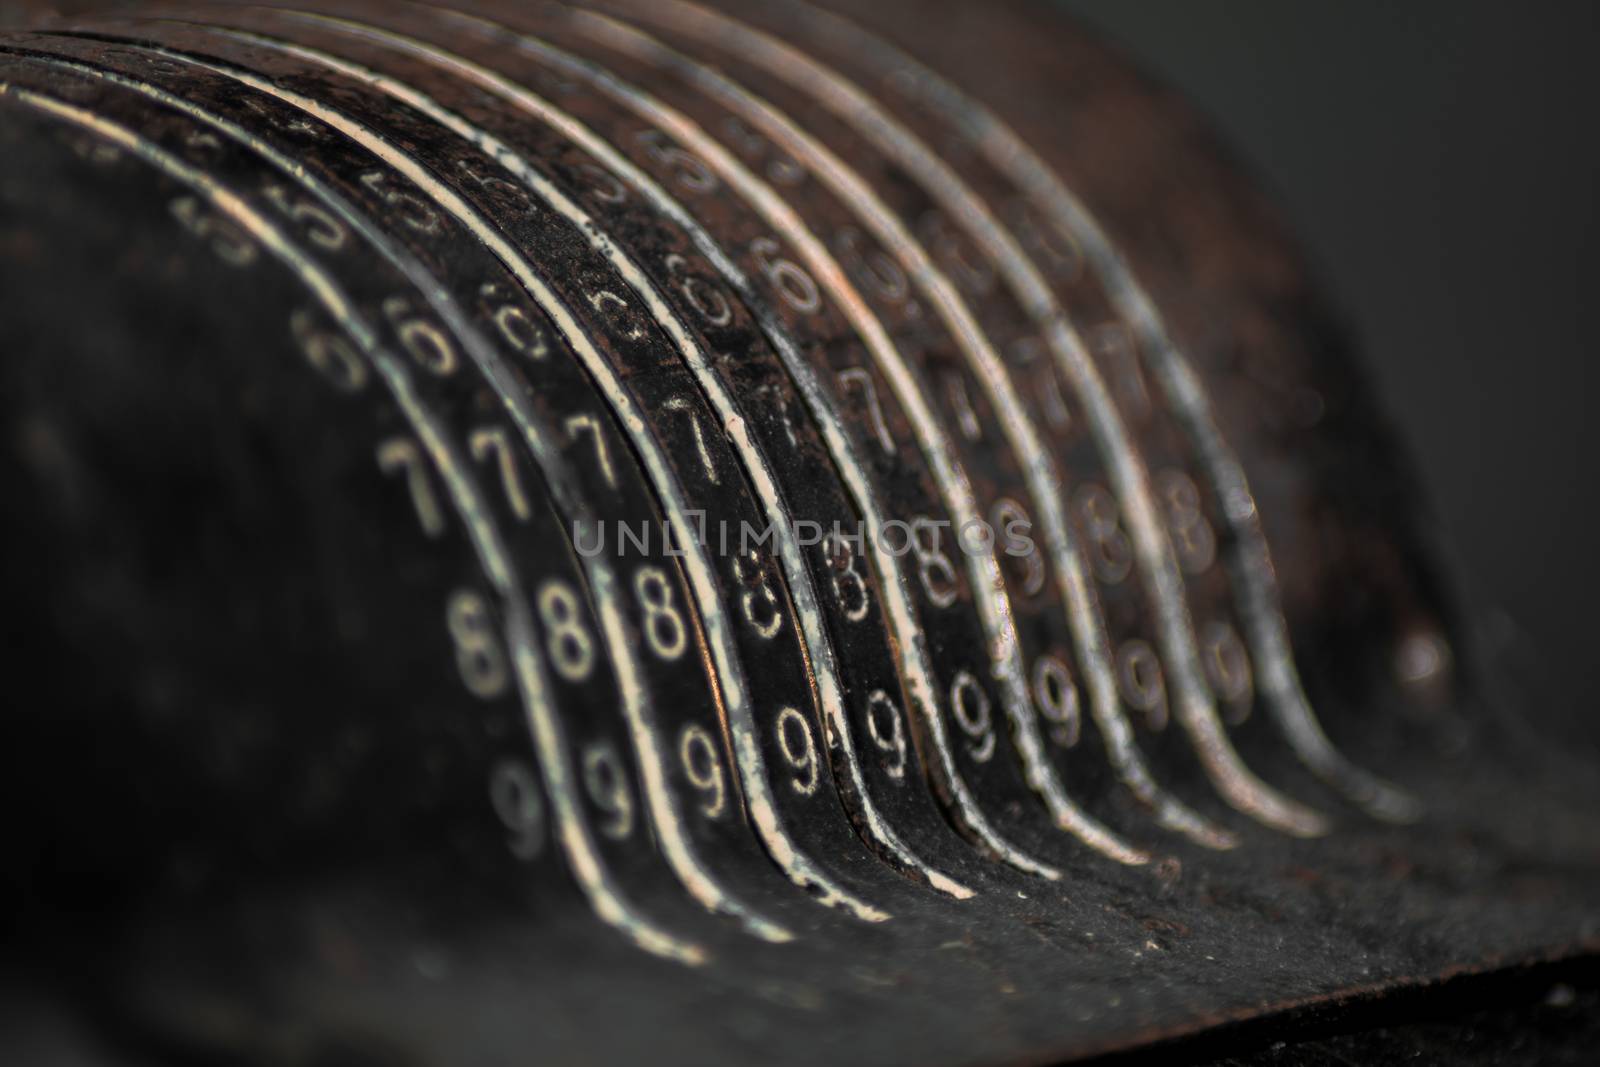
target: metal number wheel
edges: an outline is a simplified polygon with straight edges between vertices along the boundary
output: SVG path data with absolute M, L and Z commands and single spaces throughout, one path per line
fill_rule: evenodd
M 837 11 L 795 2 L 112 4 L 70 15 L 10 4 L 0 44 L 0 252 L 9 690 L 5 743 L 12 926 L 24 995 L 113 1050 L 200 1062 L 833 1061 L 943 1063 L 1043 1061 L 1101 1053 L 1482 970 L 1594 950 L 1595 824 L 1562 781 L 1532 781 L 1485 699 L 1381 421 L 1289 242 L 1185 109 L 1043 6 L 900 1 Z

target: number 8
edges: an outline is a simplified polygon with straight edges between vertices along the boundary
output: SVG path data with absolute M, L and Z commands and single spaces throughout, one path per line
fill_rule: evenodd
M 635 593 L 645 612 L 645 633 L 647 644 L 659 658 L 670 661 L 680 657 L 686 646 L 686 632 L 682 618 L 673 604 L 671 587 L 663 571 L 656 567 L 646 565 L 636 572 L 634 579 Z
M 562 677 L 570 681 L 581 681 L 588 676 L 593 664 L 593 641 L 581 622 L 578 598 L 571 588 L 556 580 L 551 580 L 541 588 L 538 599 L 540 615 L 548 629 L 546 643 L 551 658 Z

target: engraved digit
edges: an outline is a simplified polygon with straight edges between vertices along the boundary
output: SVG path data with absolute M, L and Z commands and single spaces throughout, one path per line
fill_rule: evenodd
M 647 154 L 663 166 L 672 168 L 674 181 L 682 188 L 692 193 L 703 194 L 714 191 L 718 186 L 717 180 L 708 168 L 695 156 L 670 142 L 664 133 L 655 129 L 646 129 L 636 134 L 636 139 L 645 149 Z
M 464 684 L 471 694 L 485 700 L 493 699 L 505 693 L 509 683 L 508 664 L 496 633 L 490 612 L 483 598 L 471 590 L 457 590 L 447 602 L 446 617 L 447 629 L 453 641 L 458 669 Z
M 956 423 L 962 434 L 969 441 L 976 442 L 982 439 L 982 427 L 971 400 L 964 377 L 957 371 L 952 371 L 947 374 L 947 396 L 956 416 Z
M 600 201 L 614 206 L 627 202 L 626 189 L 620 181 L 608 171 L 596 164 L 585 162 L 577 165 L 575 169 L 587 178 L 591 184 L 591 194 Z
M 367 365 L 344 336 L 317 328 L 312 313 L 300 309 L 290 316 L 291 332 L 308 362 L 340 392 L 355 393 L 364 389 L 368 376 Z
M 795 708 L 786 706 L 780 710 L 776 723 L 777 739 L 784 758 L 797 775 L 790 783 L 796 794 L 807 796 L 815 792 L 819 782 L 819 771 L 816 746 L 809 725 L 803 715 Z M 798 733 L 798 752 L 795 738 Z
M 1034 698 L 1044 720 L 1049 724 L 1048 733 L 1052 740 L 1062 748 L 1073 748 L 1081 736 L 1081 714 L 1078 689 L 1066 665 L 1056 656 L 1046 654 L 1036 661 L 1032 678 Z
M 684 653 L 687 643 L 687 632 L 682 617 L 674 605 L 672 587 L 663 571 L 658 567 L 646 565 L 640 568 L 634 575 L 635 593 L 645 614 L 644 625 L 646 640 L 653 653 L 663 660 L 674 660 Z
M 582 778 L 589 797 L 606 817 L 599 825 L 600 832 L 613 840 L 625 840 L 630 836 L 634 825 L 634 803 L 621 762 L 613 748 L 607 742 L 598 742 L 586 747 L 582 759 Z
M 454 373 L 459 364 L 454 345 L 444 330 L 414 313 L 408 299 L 396 295 L 384 300 L 381 308 L 395 330 L 402 347 L 416 364 L 429 372 L 442 377 Z
M 1118 686 L 1124 700 L 1131 708 L 1144 713 L 1150 730 L 1161 731 L 1167 726 L 1169 716 L 1163 670 L 1158 658 L 1149 644 L 1142 640 L 1134 639 L 1125 643 L 1117 653 Z
M 627 301 L 617 294 L 608 290 L 599 290 L 589 295 L 589 302 L 599 312 L 609 305 L 618 309 L 618 317 L 625 323 L 624 336 L 631 340 L 642 340 L 647 334 L 646 329 L 634 319 Z
M 707 445 L 701 424 L 690 402 L 682 397 L 672 397 L 663 404 L 665 410 L 686 412 L 690 423 L 697 450 L 705 475 L 712 484 L 720 484 L 720 479 Z
M 1074 513 L 1088 548 L 1087 554 L 1097 576 L 1108 584 L 1117 584 L 1127 578 L 1132 566 L 1132 545 L 1122 526 L 1117 500 L 1106 488 L 1090 482 L 1082 486 L 1074 496 Z
M 766 174 L 775 184 L 792 186 L 804 180 L 805 172 L 793 159 L 779 151 L 769 142 L 734 116 L 728 116 L 723 124 L 723 128 L 731 140 L 737 143 L 748 157 L 768 159 Z
M 1062 388 L 1055 366 L 1051 364 L 1044 364 L 1038 371 L 1043 406 L 1047 423 L 1057 432 L 1064 435 L 1073 435 L 1076 425 Z
M 531 516 L 531 506 L 521 483 L 517 468 L 514 451 L 509 436 L 503 427 L 496 425 L 477 428 L 469 435 L 469 446 L 474 459 L 481 463 L 492 460 L 497 467 L 508 504 L 516 519 L 526 522 Z
M 444 515 L 428 474 L 428 464 L 418 444 L 409 437 L 402 436 L 384 440 L 377 449 L 377 460 L 380 470 L 387 475 L 402 472 L 421 527 L 427 537 L 436 538 L 442 535 L 446 527 Z
M 741 597 L 742 613 L 759 636 L 767 640 L 775 637 L 782 627 L 783 616 L 776 593 L 769 584 L 767 570 L 754 549 L 732 558 L 736 581 L 745 589 Z M 758 609 L 758 603 L 765 606 Z
M 589 431 L 593 436 L 598 464 L 607 485 L 614 489 L 617 485 L 604 434 L 596 418 L 592 415 L 585 413 L 568 417 L 564 423 L 570 439 L 576 441 L 579 431 Z
M 953 564 L 942 548 L 939 527 L 930 520 L 918 518 L 911 522 L 910 547 L 917 561 L 919 579 L 931 602 L 939 608 L 949 607 L 956 602 L 961 587 Z M 928 540 L 924 544 L 924 534 Z
M 1067 284 L 1075 282 L 1082 274 L 1084 262 L 1082 253 L 1074 237 L 1051 218 L 1041 219 L 1028 202 L 1019 199 L 1013 203 L 1011 213 L 1013 226 L 1025 248 L 1043 264 L 1056 281 Z
M 1014 560 L 1021 571 L 1021 592 L 1027 597 L 1036 596 L 1044 587 L 1048 574 L 1042 555 L 1033 541 L 1019 533 L 1032 528 L 1031 518 L 1022 505 L 1006 496 L 996 501 L 991 511 L 991 521 L 1000 538 L 1000 546 L 1006 559 Z
M 394 210 L 399 221 L 410 229 L 423 234 L 436 234 L 441 228 L 440 219 L 431 206 L 421 197 L 394 186 L 392 178 L 387 172 L 375 170 L 363 173 L 359 179 L 360 183 Z
M 726 808 L 727 789 L 722 766 L 715 744 L 707 731 L 697 724 L 688 724 L 680 734 L 679 753 L 685 775 L 694 788 L 707 796 L 701 802 L 700 809 L 707 818 L 719 818 Z
M 305 199 L 294 196 L 282 186 L 272 185 L 265 188 L 264 193 L 277 209 L 304 229 L 306 238 L 312 243 L 328 251 L 340 251 L 348 239 L 347 229 L 334 216 L 319 206 Z
M 526 215 L 536 214 L 536 207 L 527 190 L 521 186 L 503 177 L 488 173 L 482 173 L 470 159 L 461 158 L 457 160 L 459 169 L 482 188 L 495 192 L 516 202 L 521 212 Z
M 1186 573 L 1196 575 L 1205 572 L 1215 560 L 1217 536 L 1202 511 L 1200 494 L 1194 482 L 1183 471 L 1167 470 L 1156 477 L 1156 488 L 1166 513 L 1168 531 L 1181 566 Z
M 885 772 L 893 779 L 903 779 L 907 764 L 906 738 L 898 707 L 890 696 L 882 689 L 872 691 L 868 698 L 866 718 L 868 732 L 874 744 L 890 758 L 884 765 Z
M 578 596 L 569 585 L 552 578 L 541 587 L 537 599 L 539 612 L 547 630 L 546 644 L 549 655 L 559 674 L 568 681 L 582 681 L 590 674 L 594 659 L 593 639 L 583 624 Z
M 1236 630 L 1228 622 L 1217 620 L 1206 626 L 1200 636 L 1200 640 L 1205 674 L 1215 696 L 1224 706 L 1224 720 L 1231 725 L 1240 725 L 1250 717 L 1254 695 L 1253 675 L 1247 651 Z
M 678 287 L 687 302 L 713 327 L 727 326 L 733 319 L 732 304 L 716 284 L 688 273 L 688 261 L 676 252 L 665 257 L 664 263 L 669 272 L 678 277 Z
M 985 260 L 974 261 L 967 251 L 964 238 L 950 225 L 942 213 L 933 210 L 921 218 L 918 228 L 922 243 L 946 269 L 969 295 L 984 296 L 991 292 L 996 282 L 993 267 Z
M 952 712 L 958 726 L 971 740 L 967 750 L 976 762 L 986 762 L 993 757 L 997 743 L 993 728 L 991 699 L 970 672 L 961 669 L 952 681 L 949 694 Z
M 542 360 L 549 354 L 548 342 L 543 328 L 529 317 L 522 307 L 506 300 L 501 285 L 488 281 L 481 286 L 479 292 L 481 309 L 489 316 L 502 340 L 516 352 L 534 360 Z
M 1090 350 L 1106 369 L 1106 376 L 1118 398 L 1119 403 L 1131 422 L 1147 421 L 1152 412 L 1152 404 L 1139 362 L 1132 337 L 1128 329 L 1120 323 L 1107 323 L 1091 332 L 1088 339 Z
M 171 214 L 194 236 L 206 242 L 216 256 L 230 266 L 242 269 L 254 263 L 258 255 L 256 245 L 232 223 L 205 210 L 198 197 L 184 196 L 173 200 L 170 205 Z
M 851 367 L 837 372 L 837 380 L 842 394 L 852 385 L 860 390 L 866 403 L 870 422 L 881 446 L 886 454 L 895 454 L 896 444 L 890 432 L 870 373 L 864 367 Z
M 871 602 L 865 574 L 860 570 L 861 562 L 846 536 L 831 531 L 824 537 L 822 548 L 829 565 L 831 587 L 846 619 L 852 622 L 859 622 L 867 616 Z
M 907 304 L 906 313 L 914 316 L 919 310 L 915 302 L 910 300 L 911 288 L 906 275 L 899 265 L 885 253 L 876 249 L 863 253 L 864 235 L 853 227 L 848 227 L 838 233 L 834 243 L 836 251 L 853 277 L 886 301 Z
M 767 280 L 790 307 L 804 314 L 816 313 L 821 307 L 820 292 L 814 280 L 800 267 L 792 261 L 778 254 L 782 248 L 776 240 L 768 235 L 752 241 L 750 248 Z
M 547 830 L 544 802 L 532 771 L 520 761 L 505 759 L 495 765 L 489 777 L 488 786 L 492 808 L 508 834 L 507 846 L 514 857 L 526 863 L 535 859 L 543 852 Z

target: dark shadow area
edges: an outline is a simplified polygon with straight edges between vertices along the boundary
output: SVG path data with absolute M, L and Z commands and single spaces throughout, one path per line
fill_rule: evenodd
M 1600 730 L 1591 695 L 1600 685 L 1593 606 L 1597 574 L 1593 529 L 1600 509 L 1600 462 L 1590 429 L 1595 346 L 1597 129 L 1600 125 L 1600 8 L 1580 0 L 1523 7 L 1477 0 L 1323 4 L 1244 0 L 1199 4 L 1181 0 L 1066 0 L 1065 6 L 1121 44 L 1206 112 L 1283 206 L 1352 326 L 1386 403 L 1423 471 L 1443 540 L 1480 619 L 1484 649 L 1507 657 L 1534 700 L 1547 694 L 1567 706 L 1573 734 L 1596 743 Z

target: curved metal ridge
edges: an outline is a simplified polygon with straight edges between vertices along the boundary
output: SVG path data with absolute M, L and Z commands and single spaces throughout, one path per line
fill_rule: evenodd
M 918 60 L 843 16 L 806 0 L 796 0 L 839 47 L 863 54 L 875 65 L 892 64 L 897 87 L 972 142 L 982 155 L 1073 236 L 1122 316 L 1134 328 L 1140 353 L 1149 362 L 1173 412 L 1185 430 L 1218 499 L 1228 528 L 1230 572 L 1254 659 L 1260 667 L 1269 707 L 1297 755 L 1321 778 L 1376 817 L 1395 822 L 1411 822 L 1422 814 L 1417 802 L 1404 791 L 1350 762 L 1329 740 L 1308 700 L 1297 672 L 1270 553 L 1242 464 L 1226 441 L 1204 385 L 1188 357 L 1173 340 L 1155 303 L 1092 213 L 1030 144 L 996 113 Z
M 640 89 L 626 85 L 607 72 L 542 42 L 485 19 L 443 9 L 434 9 L 443 18 L 513 39 L 516 45 L 588 81 L 598 89 L 667 130 L 691 147 L 755 208 L 765 220 L 803 251 L 809 265 L 865 338 L 875 356 L 893 363 L 899 355 L 839 265 L 771 186 L 763 182 L 693 122 Z M 1018 869 L 1054 879 L 1061 873 L 1010 843 L 990 823 L 954 766 L 936 691 L 919 653 L 923 645 L 901 577 L 885 584 L 902 653 L 911 652 L 908 684 L 930 733 L 936 757 L 935 767 L 954 802 L 956 819 L 988 848 Z M 857 472 L 863 469 L 858 461 L 840 465 L 871 528 L 888 524 Z M 813 403 L 823 403 L 825 387 L 798 361 L 786 365 Z M 869 538 L 875 563 L 890 575 L 901 571 L 878 538 Z M 836 413 L 823 422 L 838 457 L 844 454 L 842 433 L 831 432 L 838 420 Z M 1140 855 L 1124 847 L 1115 850 L 1132 860 Z M 836 400 L 821 410 L 837 411 Z
M 1380 820 L 1415 819 L 1417 802 L 1337 752 L 1303 690 L 1257 504 L 1208 387 L 1139 278 L 1075 189 L 1004 118 L 873 30 L 806 2 L 736 8 L 719 0 L 276 0 L 213 4 L 174 0 L 0 36 L 0 97 L 34 139 L 61 141 L 20 175 L 127 184 L 130 264 L 170 255 L 175 302 L 215 284 L 239 320 L 201 324 L 222 338 L 264 322 L 262 349 L 292 357 L 183 371 L 237 376 L 246 399 L 214 416 L 292 444 L 269 462 L 327 465 L 344 560 L 383 540 L 386 554 L 350 565 L 391 611 L 329 623 L 381 672 L 403 665 L 408 721 L 373 720 L 422 749 L 417 776 L 480 791 L 416 802 L 450 852 L 446 873 L 598 917 L 605 938 L 773 1000 L 803 1002 L 788 965 L 821 963 L 831 982 L 908 983 L 890 962 L 929 931 L 951 956 L 1066 946 L 1129 967 L 1202 930 L 1173 934 L 1127 901 L 1198 896 L 1249 912 L 1265 863 L 1345 846 L 1330 834 L 1330 788 Z M 318 568 L 297 558 L 270 574 L 316 610 Z M 1126 922 L 1140 929 L 1112 952 L 1079 931 Z M 177 359 L 164 317 L 138 343 Z M 1019 555 L 994 530 L 1016 517 L 1030 537 Z M 340 745 L 338 724 L 313 723 L 312 744 Z M 60 201 L 16 185 L 49 218 Z M 309 626 L 291 610 L 289 654 Z
M 411 180 L 494 252 L 558 327 L 611 404 L 652 479 L 685 553 L 683 558 L 701 607 L 713 662 L 717 666 L 729 728 L 753 820 L 765 847 L 785 874 L 824 903 L 846 909 L 863 920 L 881 922 L 889 915 L 844 889 L 798 848 L 785 828 L 770 793 L 740 660 L 728 632 L 729 620 L 719 610 L 712 564 L 693 534 L 694 526 L 683 490 L 656 440 L 648 434 L 634 397 L 539 271 L 473 206 L 431 174 L 424 164 L 334 108 L 244 71 L 221 65 L 200 63 L 212 70 L 288 102 L 345 134 Z M 172 58 L 199 61 L 159 47 L 151 50 Z
M 776 942 L 790 940 L 793 935 L 772 921 L 755 914 L 715 879 L 683 829 L 684 817 L 663 779 L 664 758 L 652 695 L 641 680 L 636 652 L 618 605 L 617 578 L 604 558 L 581 555 L 603 625 L 614 649 L 616 671 L 631 732 L 639 751 L 644 791 L 668 861 L 692 897 L 711 910 L 738 917 L 751 934 Z M 464 312 L 423 266 L 406 254 L 331 188 L 248 130 L 202 107 L 147 83 L 62 58 L 43 61 L 127 88 L 213 128 L 248 148 L 312 193 L 341 220 L 416 283 L 455 334 L 480 362 L 492 358 L 487 342 L 467 321 Z M 540 431 L 537 414 L 521 417 L 530 453 L 536 457 L 553 494 L 571 514 L 582 516 L 588 509 L 572 474 L 552 447 L 553 433 Z M 519 388 L 501 390 L 509 408 L 519 407 Z
M 1044 520 L 1048 546 L 1073 633 L 1093 691 L 1092 705 L 1125 781 L 1155 807 L 1163 823 L 1211 847 L 1226 847 L 1233 839 L 1154 785 L 1129 737 L 1120 709 L 1108 641 L 1065 516 L 1063 477 L 1001 359 L 949 277 L 936 267 L 925 249 L 852 168 L 772 107 L 702 65 L 693 65 L 689 75 L 737 108 L 752 122 L 835 187 L 841 200 L 854 206 L 870 230 L 900 259 L 903 268 L 936 308 L 983 385 Z M 1313 814 L 1275 796 L 1237 761 L 1224 738 L 1219 745 L 1205 715 L 1216 718 L 1197 676 L 1185 673 L 1186 704 L 1202 716 L 1194 726 L 1209 768 L 1230 799 L 1267 822 L 1295 832 L 1316 832 L 1322 825 Z M 1114 441 L 1105 446 L 1143 504 L 1134 512 L 1146 518 L 1146 536 L 1166 540 L 1155 521 L 1140 463 L 1125 437 L 1116 435 L 1116 416 L 1074 338 L 1067 341 L 1075 381 L 1091 379 L 1079 389 L 1096 394 L 1089 408 Z M 691 61 L 614 20 L 588 12 L 574 12 L 576 21 L 618 46 L 662 55 L 675 65 Z M 1026 722 L 1020 729 L 1029 766 L 1053 810 L 1062 812 L 1066 793 L 1044 759 L 1037 729 Z M 1194 644 L 1181 596 L 1168 582 L 1157 585 L 1153 601 L 1164 628 Z M 792 51 L 766 38 L 740 32 L 729 45 L 758 60 L 798 62 Z M 1015 245 L 1009 243 L 995 257 L 1009 273 L 1021 273 L 1042 287 Z M 808 62 L 806 72 L 827 80 L 817 95 L 826 103 L 833 88 L 848 93 L 853 104 L 866 107 L 853 89 Z M 932 152 L 913 146 L 913 173 L 928 174 L 941 166 Z M 666 3 L 637 12 L 645 20 L 662 20 L 677 9 Z M 1064 315 L 1057 307 L 1046 312 L 1054 336 L 1063 329 Z M 999 228 L 986 211 L 971 225 L 986 234 Z M 957 197 L 968 203 L 971 195 L 960 191 Z
M 78 126 L 124 148 L 145 163 L 206 198 L 218 210 L 252 236 L 287 268 L 351 339 L 376 372 L 424 445 L 429 460 L 440 476 L 505 613 L 514 672 L 529 729 L 539 753 L 546 783 L 560 822 L 560 835 L 574 873 L 598 916 L 647 952 L 688 964 L 705 963 L 704 948 L 666 932 L 641 916 L 614 885 L 594 846 L 593 835 L 576 802 L 575 778 L 559 718 L 553 711 L 552 683 L 536 635 L 536 628 L 514 563 L 464 456 L 436 416 L 418 396 L 405 363 L 379 345 L 378 332 L 363 319 L 336 282 L 281 229 L 213 177 L 179 159 L 132 131 L 79 106 L 0 82 L 0 93 L 54 118 Z
M 590 236 L 595 247 L 613 263 L 673 342 L 711 401 L 753 484 L 775 537 L 806 637 L 825 715 L 842 740 L 844 769 L 856 782 L 852 794 L 860 808 L 860 817 L 872 839 L 891 859 L 939 890 L 963 899 L 973 892 L 916 857 L 877 813 L 861 779 L 845 722 L 844 699 L 830 639 L 825 634 L 812 580 L 794 538 L 795 521 L 782 497 L 772 466 L 744 429 L 739 404 L 711 366 L 709 355 L 687 330 L 677 311 L 670 307 L 657 284 L 613 242 L 601 224 L 529 165 L 516 151 L 409 86 L 325 52 L 240 30 L 216 29 L 223 34 L 309 60 L 352 77 L 411 106 L 478 146 L 516 179 Z M 428 45 L 355 24 L 346 24 L 352 30 L 443 66 L 464 62 Z M 290 10 L 291 15 L 338 27 L 341 21 Z

